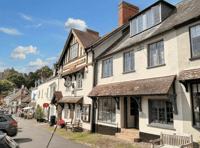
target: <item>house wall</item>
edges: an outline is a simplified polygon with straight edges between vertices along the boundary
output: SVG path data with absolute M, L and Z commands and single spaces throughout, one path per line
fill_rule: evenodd
M 50 102 L 51 102 L 50 95 L 50 85 L 55 84 L 56 86 L 56 92 L 58 89 L 59 84 L 58 86 L 59 79 L 60 78 L 56 77 L 55 78 L 49 81 L 43 83 L 39 85 L 38 84 L 37 95 L 36 108 L 38 104 L 39 105 L 43 108 L 44 114 L 45 112 L 45 108 L 43 106 L 44 103 L 48 103 L 50 108 L 54 108 L 54 115 L 57 116 L 56 112 L 56 108 L 55 105 L 51 105 Z M 47 93 L 47 88 L 49 88 L 48 92 L 48 96 Z M 42 95 L 42 89 L 43 91 L 43 98 Z M 51 114 L 51 109 L 50 111 L 50 116 Z M 47 117 L 44 118 L 47 119 Z M 40 92 L 40 97 L 39 95 Z
M 178 61 L 179 71 L 185 70 L 194 69 L 200 68 L 200 59 L 192 60 L 190 60 L 191 56 L 191 47 L 190 40 L 189 27 L 196 25 L 200 23 L 200 21 L 191 24 L 181 28 L 176 31 L 177 37 L 178 55 Z M 197 129 L 192 126 L 192 122 L 193 118 L 192 115 L 191 96 L 190 85 L 188 85 L 189 90 L 187 93 L 184 86 L 182 85 L 180 86 L 181 92 L 182 107 L 180 111 L 183 115 L 183 132 L 186 133 L 192 134 L 195 142 L 197 142 L 197 140 L 199 140 L 200 133 L 200 129 Z

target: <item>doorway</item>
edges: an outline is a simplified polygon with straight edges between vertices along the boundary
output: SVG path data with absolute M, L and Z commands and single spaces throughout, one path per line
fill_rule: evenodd
M 127 128 L 134 128 L 139 129 L 139 115 L 138 104 L 134 98 L 132 97 L 124 97 L 124 127 Z

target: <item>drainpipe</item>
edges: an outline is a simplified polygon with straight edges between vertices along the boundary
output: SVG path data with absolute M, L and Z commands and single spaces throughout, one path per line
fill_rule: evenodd
M 95 109 L 96 100 L 94 99 L 92 99 L 92 117 L 91 132 L 94 133 L 95 133 L 95 128 L 96 114 L 96 107 Z M 96 85 L 96 61 L 94 59 L 94 54 L 95 54 L 93 49 L 92 48 L 91 46 L 92 55 L 93 69 L 93 89 Z

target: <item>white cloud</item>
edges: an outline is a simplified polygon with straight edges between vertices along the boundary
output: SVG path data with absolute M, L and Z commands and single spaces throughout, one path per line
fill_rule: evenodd
M 4 63 L 0 62 L 0 65 L 4 66 L 2 65 L 7 65 L 7 63 Z
M 7 34 L 14 35 L 22 35 L 22 33 L 21 33 L 17 30 L 12 28 L 12 29 L 5 28 L 1 27 L 0 30 L 1 31 Z
M 39 24 L 35 25 L 27 25 L 26 28 L 30 28 L 31 27 L 36 28 L 42 25 L 40 22 Z
M 41 52 L 37 51 L 37 47 L 32 47 L 34 46 L 25 47 L 19 46 L 15 49 L 14 49 L 10 56 L 10 58 L 17 60 L 18 59 L 25 59 L 26 58 L 26 54 L 35 54 L 35 55 L 40 53 Z
M 56 57 L 51 57 L 49 58 L 45 59 L 48 61 L 56 60 Z
M 35 62 L 31 62 L 26 65 L 30 67 L 35 67 L 39 68 L 44 66 L 48 66 L 50 64 L 48 62 L 44 62 L 40 59 L 38 58 Z
M 86 21 L 83 21 L 79 19 L 76 20 L 72 18 L 70 18 L 66 21 L 65 25 L 65 29 L 69 31 L 72 27 L 73 28 L 78 29 L 83 31 L 84 29 L 88 27 L 85 22 Z
M 22 15 L 20 16 L 27 20 L 32 21 L 34 20 L 30 17 L 23 14 L 19 14 Z

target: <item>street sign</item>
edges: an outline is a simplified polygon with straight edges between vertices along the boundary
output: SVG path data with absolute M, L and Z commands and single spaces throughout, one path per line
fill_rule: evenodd
M 49 107 L 49 104 L 48 103 L 44 103 L 43 106 L 44 107 Z

